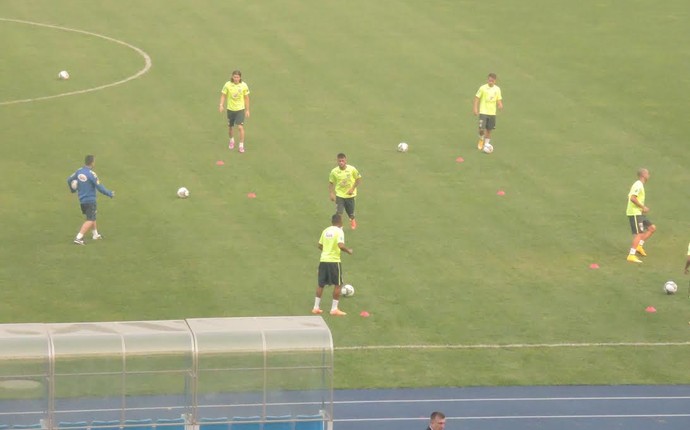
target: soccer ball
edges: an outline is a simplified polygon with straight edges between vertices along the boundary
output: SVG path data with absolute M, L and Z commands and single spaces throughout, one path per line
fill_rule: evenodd
M 346 284 L 342 286 L 341 290 L 341 294 L 345 297 L 351 297 L 355 294 L 355 290 L 353 286 L 349 284 Z
M 487 154 L 491 154 L 492 153 L 494 149 L 492 145 L 489 143 L 485 143 L 482 149 L 483 152 Z
M 184 187 L 182 187 L 177 190 L 177 196 L 180 198 L 184 198 L 182 199 L 189 197 L 190 193 L 188 189 Z
M 408 143 L 402 142 L 398 144 L 397 149 L 400 152 L 407 152 L 409 148 L 409 145 L 407 144 Z
M 62 80 L 66 80 L 69 79 L 70 76 L 68 72 L 64 70 L 62 71 L 60 71 L 58 75 L 58 78 Z
M 677 292 L 678 288 L 677 284 L 673 281 L 667 281 L 664 285 L 664 292 L 669 295 L 675 294 Z

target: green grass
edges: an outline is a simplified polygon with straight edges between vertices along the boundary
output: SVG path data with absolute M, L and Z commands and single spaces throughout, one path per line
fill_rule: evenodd
M 543 0 L 486 4 L 461 0 L 400 1 L 264 0 L 256 2 L 110 1 L 105 2 L 6 0 L 0 4 L 0 17 L 57 25 L 102 34 L 137 46 L 152 56 L 153 68 L 139 79 L 101 91 L 41 101 L 0 106 L 2 192 L 0 196 L 0 323 L 135 320 L 305 314 L 312 304 L 318 253 L 315 245 L 332 212 L 327 192 L 327 176 L 341 150 L 364 176 L 357 207 L 360 228 L 345 235 L 356 254 L 344 257 L 345 276 L 358 292 L 341 306 L 351 314 L 342 320 L 326 317 L 337 348 L 362 346 L 664 342 L 689 342 L 688 301 L 682 271 L 687 243 L 688 126 L 684 107 L 690 87 L 690 47 L 684 44 L 690 10 L 684 0 L 669 0 L 661 9 L 653 1 L 585 1 L 559 5 Z M 659 364 L 684 362 L 689 346 L 623 347 L 336 350 L 336 388 L 437 385 L 690 383 L 685 367 Z M 53 95 L 116 82 L 142 69 L 144 61 L 135 51 L 94 36 L 0 20 L 3 57 L 0 67 L 0 102 Z M 89 152 L 97 155 L 96 169 L 104 184 L 118 193 L 114 200 L 99 199 L 99 228 L 106 240 L 77 248 L 70 242 L 82 219 L 64 181 Z M 647 246 L 649 256 L 639 268 L 623 260 L 631 238 L 624 214 L 625 197 L 640 165 L 651 169 L 647 203 L 659 230 Z M 253 94 L 246 154 L 228 153 L 224 117 L 216 111 L 220 89 L 234 68 L 241 68 Z M 491 157 L 476 152 L 472 97 L 490 70 L 498 73 L 505 104 L 493 141 L 496 151 Z M 670 278 L 682 285 L 677 296 L 663 296 L 662 285 Z M 192 190 L 188 201 L 174 197 L 179 185 Z M 395 153 L 399 141 L 410 143 L 410 153 Z M 72 73 L 69 82 L 55 79 L 62 68 Z M 659 310 L 655 315 L 643 312 L 651 304 Z

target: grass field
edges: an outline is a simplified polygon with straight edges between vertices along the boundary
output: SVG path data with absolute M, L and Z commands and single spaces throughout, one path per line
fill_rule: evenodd
M 358 289 L 355 296 L 342 302 L 347 318 L 327 320 L 336 341 L 337 388 L 454 385 L 690 383 L 685 361 L 690 350 L 688 282 L 682 273 L 688 239 L 688 167 L 686 100 L 690 87 L 689 5 L 686 1 L 614 0 L 556 3 L 545 0 L 478 2 L 466 0 L 367 0 L 151 1 L 5 0 L 0 3 L 0 81 L 0 170 L 3 175 L 0 198 L 0 323 L 172 319 L 194 317 L 307 314 L 312 305 L 318 253 L 315 245 L 333 210 L 327 191 L 327 176 L 341 150 L 364 176 L 357 203 L 359 228 L 345 233 L 355 255 L 343 257 L 346 280 Z M 117 198 L 99 198 L 99 229 L 106 240 L 78 248 L 71 241 L 83 219 L 64 182 L 89 152 L 97 155 L 96 171 Z M 658 231 L 646 247 L 649 255 L 640 267 L 624 261 L 631 237 L 624 212 L 626 195 L 641 165 L 651 170 L 646 199 Z M 227 150 L 225 121 L 217 109 L 220 88 L 237 67 L 251 88 L 252 114 L 247 124 L 247 153 Z M 497 73 L 504 98 L 491 156 L 477 153 L 472 98 L 490 70 Z M 137 79 L 98 91 L 21 103 L 10 102 L 85 90 L 126 79 L 145 68 L 144 57 L 131 47 L 92 35 L 7 20 L 47 24 L 99 34 L 132 45 L 150 55 L 152 68 Z M 552 347 L 460 348 L 469 345 L 547 345 L 564 343 L 593 345 Z M 682 287 L 676 296 L 663 296 L 662 285 L 671 278 Z M 190 188 L 191 199 L 176 199 L 178 186 Z M 401 140 L 411 144 L 406 155 L 394 151 Z M 62 68 L 72 73 L 69 82 L 55 79 Z M 451 348 L 419 349 L 415 345 L 455 345 Z

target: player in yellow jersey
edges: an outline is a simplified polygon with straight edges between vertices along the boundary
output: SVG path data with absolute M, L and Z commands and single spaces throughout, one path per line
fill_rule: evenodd
M 347 314 L 338 308 L 342 285 L 341 254 L 341 250 L 352 255 L 353 249 L 345 247 L 344 233 L 342 229 L 342 218 L 339 214 L 334 214 L 331 219 L 331 225 L 323 230 L 318 243 L 318 247 L 321 251 L 321 255 L 318 270 L 318 283 L 312 314 L 321 314 L 320 303 L 325 285 L 333 285 L 333 299 L 330 314 L 336 316 L 343 316 Z
M 474 98 L 473 109 L 474 115 L 479 117 L 479 125 L 478 130 L 479 138 L 477 147 L 480 151 L 486 143 L 490 143 L 492 132 L 495 129 L 497 108 L 502 111 L 503 107 L 501 89 L 496 85 L 497 75 L 494 73 L 488 73 L 487 83 L 481 86 L 476 93 Z
M 356 229 L 357 225 L 355 217 L 355 198 L 357 195 L 357 189 L 361 181 L 361 175 L 355 167 L 347 164 L 347 156 L 340 152 L 337 156 L 337 166 L 333 168 L 329 175 L 329 190 L 330 200 L 336 203 L 336 214 L 342 215 L 345 210 L 350 220 L 351 229 Z
M 643 263 L 636 254 L 643 256 L 647 255 L 643 247 L 646 241 L 653 235 L 656 230 L 655 226 L 646 216 L 650 209 L 645 204 L 645 191 L 644 187 L 650 176 L 649 171 L 645 168 L 640 168 L 637 173 L 638 180 L 632 186 L 628 195 L 628 199 L 626 211 L 633 236 L 632 245 L 630 249 L 627 261 L 635 263 Z
M 231 80 L 225 83 L 221 91 L 219 106 L 219 112 L 227 111 L 229 142 L 229 149 L 234 149 L 235 145 L 235 141 L 233 135 L 233 128 L 237 126 L 239 134 L 239 152 L 242 153 L 246 150 L 244 146 L 245 136 L 244 124 L 245 118 L 250 118 L 249 99 L 249 89 L 247 83 L 242 81 L 242 75 L 240 70 L 236 70 L 232 72 Z

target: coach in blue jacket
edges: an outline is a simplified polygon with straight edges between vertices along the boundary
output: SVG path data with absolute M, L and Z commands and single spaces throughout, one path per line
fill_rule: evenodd
M 114 197 L 114 191 L 110 191 L 101 184 L 96 173 L 92 170 L 95 164 L 95 158 L 92 154 L 85 157 L 85 164 L 70 176 L 67 179 L 67 183 L 72 193 L 78 193 L 81 210 L 86 218 L 74 240 L 74 244 L 85 245 L 84 236 L 90 229 L 93 229 L 92 236 L 92 240 L 98 240 L 103 238 L 98 232 L 96 220 L 97 208 L 97 197 L 96 190 L 109 197 Z

